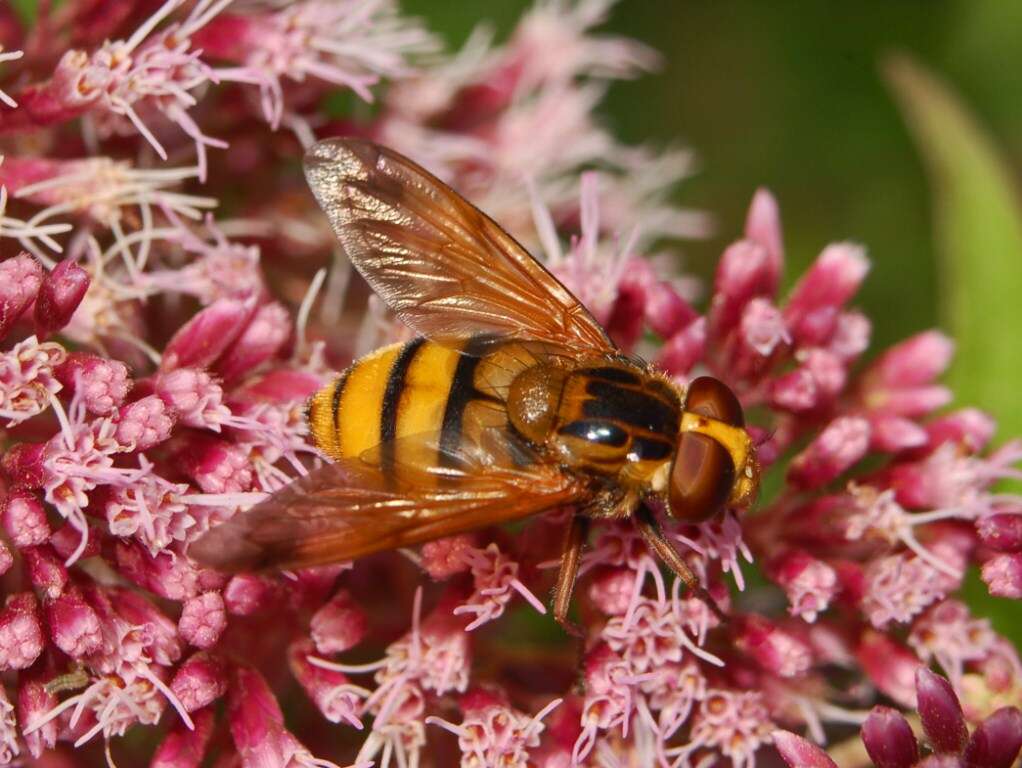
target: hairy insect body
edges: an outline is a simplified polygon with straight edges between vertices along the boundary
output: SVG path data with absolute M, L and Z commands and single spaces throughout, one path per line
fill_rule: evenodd
M 227 571 L 319 565 L 406 547 L 559 508 L 576 510 L 565 530 L 553 614 L 564 626 L 591 518 L 629 518 L 650 548 L 673 572 L 714 607 L 669 536 L 659 527 L 658 514 L 692 524 L 753 503 L 760 473 L 740 402 L 723 382 L 704 376 L 691 381 L 683 391 L 644 362 L 625 357 L 579 300 L 493 221 L 415 163 L 388 149 L 359 139 L 332 139 L 313 146 L 306 159 L 306 175 L 346 254 L 387 306 L 422 337 L 381 349 L 359 360 L 312 399 L 307 419 L 316 444 L 331 461 L 313 468 L 259 504 L 206 533 L 188 549 L 194 559 Z
M 398 472 L 407 458 L 401 451 L 412 447 L 403 438 L 431 434 L 436 436 L 437 462 L 442 463 L 441 453 L 451 454 L 464 444 L 480 444 L 487 429 L 501 429 L 507 425 L 506 394 L 516 374 L 534 364 L 534 357 L 519 345 L 502 345 L 480 354 L 474 347 L 486 341 L 485 337 L 470 337 L 454 348 L 420 338 L 388 346 L 357 360 L 343 374 L 313 397 L 308 414 L 311 431 L 318 447 L 334 460 L 359 456 L 377 447 L 391 446 L 392 456 L 381 455 L 381 469 L 386 473 Z
M 383 348 L 359 360 L 312 399 L 308 418 L 317 446 L 333 459 L 359 456 L 380 446 L 380 465 L 385 472 L 400 473 L 402 465 L 421 457 L 402 455 L 403 450 L 421 450 L 421 445 L 403 445 L 402 438 L 426 434 L 437 434 L 437 462 L 466 445 L 514 445 L 516 440 L 528 443 L 535 455 L 568 471 L 593 477 L 594 487 L 616 482 L 621 488 L 607 498 L 640 497 L 663 491 L 677 441 L 682 402 L 675 387 L 629 362 L 605 359 L 559 360 L 540 359 L 528 344 L 494 343 L 485 337 L 474 337 L 453 348 L 419 338 Z M 495 460 L 507 466 L 520 465 L 523 457 L 505 449 Z M 487 430 L 503 433 L 500 441 L 487 441 Z

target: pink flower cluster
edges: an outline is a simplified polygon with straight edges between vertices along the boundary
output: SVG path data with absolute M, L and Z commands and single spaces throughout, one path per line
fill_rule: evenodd
M 60 755 L 74 765 L 231 766 L 625 766 L 754 765 L 775 748 L 791 766 L 833 766 L 849 725 L 863 727 L 851 746 L 880 766 L 1011 765 L 1022 741 L 1022 664 L 1015 649 L 955 596 L 967 569 L 976 565 L 991 594 L 1022 600 L 1022 499 L 996 489 L 998 479 L 1019 477 L 1022 442 L 991 446 L 994 421 L 975 409 L 946 410 L 952 395 L 939 381 L 953 354 L 950 339 L 929 330 L 877 354 L 867 354 L 871 321 L 852 305 L 870 264 L 860 246 L 832 244 L 782 298 L 783 242 L 777 202 L 764 190 L 753 197 L 743 237 L 723 252 L 708 301 L 697 310 L 692 282 L 650 257 L 652 249 L 706 231 L 703 215 L 671 206 L 668 193 L 687 173 L 688 155 L 620 144 L 593 113 L 608 83 L 656 67 L 658 56 L 639 43 L 594 32 L 609 11 L 609 0 L 539 1 L 502 45 L 480 30 L 455 54 L 387 0 L 166 0 L 66 0 L 27 29 L 0 9 L 7 50 L 0 57 L 0 363 L 0 766 Z M 305 144 L 341 132 L 367 136 L 413 156 L 505 224 L 587 304 L 625 351 L 640 353 L 680 382 L 708 372 L 730 384 L 746 408 L 770 489 L 752 511 L 693 526 L 663 523 L 726 615 L 726 622 L 668 578 L 630 525 L 595 524 L 575 595 L 581 645 L 543 615 L 567 512 L 555 510 L 514 531 L 493 528 L 359 561 L 286 573 L 217 574 L 187 557 L 190 541 L 323 461 L 308 439 L 304 402 L 357 354 L 408 333 L 358 287 L 294 168 Z M 379 109 L 341 117 L 325 104 L 345 88 Z M 922 751 L 900 711 L 918 708 L 927 738 Z

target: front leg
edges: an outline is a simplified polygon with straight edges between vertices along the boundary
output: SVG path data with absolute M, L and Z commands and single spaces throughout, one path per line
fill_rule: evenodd
M 649 547 L 672 572 L 685 583 L 687 588 L 700 598 L 722 622 L 726 622 L 727 618 L 710 594 L 702 585 L 697 576 L 687 565 L 679 552 L 664 534 L 652 511 L 643 503 L 636 511 L 633 519 L 637 528 Z

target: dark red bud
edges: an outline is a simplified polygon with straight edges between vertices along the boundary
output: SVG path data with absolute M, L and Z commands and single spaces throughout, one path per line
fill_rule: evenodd
M 994 712 L 976 728 L 963 754 L 964 761 L 966 768 L 1011 768 L 1022 747 L 1022 712 L 1016 707 L 1004 707 Z
M 917 706 L 927 738 L 935 751 L 945 753 L 957 753 L 963 749 L 968 739 L 968 732 L 961 706 L 955 693 L 949 682 L 924 667 L 920 667 L 916 673 Z
M 873 708 L 863 725 L 861 731 L 862 740 L 870 757 L 877 768 L 910 768 L 919 760 L 918 745 L 910 725 L 901 713 L 888 707 L 878 706 Z
M 37 335 L 42 338 L 67 325 L 88 290 L 91 279 L 86 271 L 71 259 L 59 262 L 44 279 L 38 293 L 34 310 L 34 318 Z

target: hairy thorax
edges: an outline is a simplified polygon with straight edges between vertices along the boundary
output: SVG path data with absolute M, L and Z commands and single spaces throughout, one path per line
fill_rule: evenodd
M 506 405 L 512 426 L 535 445 L 542 446 L 566 468 L 615 479 L 623 488 L 641 493 L 663 492 L 676 445 L 681 411 L 679 394 L 668 382 L 627 361 L 601 358 L 570 363 L 546 363 L 534 366 L 519 374 L 511 384 Z

